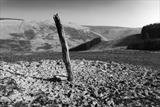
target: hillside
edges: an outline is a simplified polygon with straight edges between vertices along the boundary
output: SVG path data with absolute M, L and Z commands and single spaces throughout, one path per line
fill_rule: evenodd
M 1 53 L 6 52 L 30 52 L 49 51 L 61 51 L 61 48 L 55 25 L 54 26 L 54 21 L 45 21 L 39 22 L 33 21 L 29 22 L 17 19 L 8 18 L 6 19 L 0 20 L 0 32 L 1 30 L 0 37 L 0 51 Z M 95 38 L 100 38 L 100 36 L 95 33 L 94 33 L 87 28 L 73 23 L 63 23 L 66 37 L 67 43 L 68 41 L 69 48 L 71 48 L 81 44 L 89 41 Z
M 137 35 L 141 32 L 141 28 L 132 28 L 122 27 L 106 26 L 85 26 L 87 27 L 94 33 L 98 34 L 102 38 L 101 40 L 103 41 L 99 42 L 98 42 L 99 40 L 98 39 L 94 41 L 87 42 L 77 46 L 71 49 L 73 51 L 101 51 L 113 49 L 127 49 L 125 48 L 129 46 L 127 45 L 133 44 L 138 42 L 138 43 L 143 41 L 140 37 L 140 35 Z M 97 43 L 94 45 L 92 44 Z
M 142 40 L 140 33 L 141 33 L 141 28 L 132 28 L 122 27 L 106 26 L 85 26 L 87 27 L 93 32 L 99 35 L 102 35 L 99 37 L 103 38 L 101 40 L 103 41 L 99 42 L 98 38 L 97 40 L 87 42 L 77 46 L 71 49 L 73 51 L 102 51 L 114 49 L 127 49 L 128 46 L 132 44 L 139 43 L 143 42 L 143 38 Z M 97 43 L 94 45 L 92 44 Z
M 95 51 L 103 51 L 113 49 L 127 49 L 127 47 L 133 44 L 139 43 L 143 43 L 145 41 L 141 38 L 141 34 L 135 34 L 131 35 L 128 35 L 128 36 L 113 40 L 107 41 L 103 41 L 100 43 L 96 45 L 91 48 L 90 49 L 90 50 Z
M 141 32 L 141 28 L 133 28 L 121 27 L 107 26 L 86 26 L 89 27 L 91 31 L 95 32 L 103 36 L 103 37 L 108 39 L 109 40 L 121 39 L 122 38 L 130 35 L 137 34 Z
M 100 34 L 104 37 L 108 39 L 108 41 L 103 41 L 100 43 L 91 47 L 89 51 L 103 51 L 112 49 L 124 49 L 141 50 L 145 50 L 156 51 L 160 50 L 160 49 L 159 45 L 160 47 L 159 31 L 160 24 L 157 23 L 149 25 L 143 27 L 141 32 L 141 28 L 132 28 L 120 27 L 102 26 L 88 26 L 92 31 Z

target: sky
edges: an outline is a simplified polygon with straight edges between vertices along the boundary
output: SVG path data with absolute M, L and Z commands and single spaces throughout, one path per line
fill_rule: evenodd
M 31 20 L 43 21 L 44 20 L 52 20 L 53 14 L 58 13 L 62 21 L 76 23 L 82 25 L 90 25 L 113 26 L 134 27 L 141 27 L 148 24 L 152 23 L 156 23 L 160 21 L 160 0 L 0 0 L 0 17 L 11 18 L 19 18 L 30 21 Z

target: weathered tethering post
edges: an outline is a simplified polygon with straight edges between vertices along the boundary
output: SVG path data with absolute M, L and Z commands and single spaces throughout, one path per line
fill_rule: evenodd
M 71 69 L 71 65 L 69 53 L 68 46 L 67 44 L 64 36 L 65 36 L 64 30 L 62 25 L 60 21 L 60 19 L 58 15 L 59 14 L 57 14 L 53 16 L 53 20 L 54 19 L 58 34 L 62 49 L 62 55 L 63 61 L 65 64 L 65 65 L 67 72 L 68 77 L 67 78 L 68 81 L 72 81 L 73 79 L 73 75 Z

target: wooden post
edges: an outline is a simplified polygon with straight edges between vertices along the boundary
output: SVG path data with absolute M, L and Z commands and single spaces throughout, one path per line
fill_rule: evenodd
M 69 53 L 68 46 L 66 42 L 64 35 L 65 37 L 65 35 L 62 24 L 61 25 L 60 19 L 57 13 L 56 15 L 54 15 L 53 19 L 54 19 L 57 30 L 59 36 L 60 44 L 61 42 L 62 51 L 62 55 L 63 61 L 65 64 L 65 65 L 67 72 L 68 77 L 67 78 L 68 81 L 72 81 L 73 79 L 73 75 L 71 69 L 71 65 Z

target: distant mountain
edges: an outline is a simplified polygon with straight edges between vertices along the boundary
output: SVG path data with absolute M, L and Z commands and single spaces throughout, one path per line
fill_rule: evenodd
M 108 40 L 111 40 L 120 39 L 127 36 L 135 34 L 139 34 L 141 32 L 141 28 L 135 28 L 121 27 L 107 26 L 86 26 L 89 27 L 91 31 L 95 32 L 101 35 Z
M 54 21 L 47 21 L 49 20 L 39 22 L 33 21 L 28 22 L 22 19 L 4 18 L 0 18 L 0 32 L 1 30 L 0 37 L 0 53 L 7 52 L 33 52 L 50 51 L 59 52 L 61 51 L 61 47 L 58 36 Z M 131 46 L 135 44 L 139 44 L 144 43 L 144 40 L 140 37 L 142 37 L 141 32 L 141 28 L 129 28 L 125 27 L 103 26 L 84 26 L 78 25 L 74 23 L 66 23 L 62 22 L 63 26 L 64 26 L 65 36 L 66 39 L 70 49 L 70 51 L 103 51 L 111 49 L 126 49 Z
M 40 21 L 42 22 L 31 21 L 29 22 L 17 19 L 7 18 L 2 18 L 4 19 L 0 20 L 0 32 L 1 30 L 0 37 L 0 52 L 30 52 L 49 51 L 61 51 L 61 48 L 54 21 Z M 87 27 L 82 26 L 72 23 L 63 23 L 65 34 L 66 39 L 70 48 L 74 47 L 86 42 L 90 41 L 95 38 L 101 38 L 100 35 L 97 34 L 93 32 Z
M 102 41 L 98 43 L 99 39 L 95 39 L 95 40 L 90 42 L 84 43 L 71 49 L 73 51 L 78 51 L 76 50 L 82 51 L 80 50 L 93 51 L 103 51 L 113 49 L 126 49 L 128 45 L 133 44 L 139 42 L 137 43 L 144 41 L 140 38 L 141 36 L 137 34 L 140 34 L 141 32 L 141 28 L 132 28 L 122 27 L 106 26 L 85 26 L 87 27 L 93 32 L 99 35 L 102 39 Z M 93 45 L 91 45 L 95 43 L 97 43 L 98 44 Z

